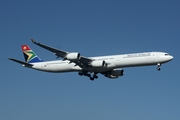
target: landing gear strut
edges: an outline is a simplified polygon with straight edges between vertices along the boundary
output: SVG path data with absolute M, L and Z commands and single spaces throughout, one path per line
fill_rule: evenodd
M 160 66 L 162 65 L 159 63 L 156 65 L 158 66 L 157 69 L 159 72 L 161 70 Z

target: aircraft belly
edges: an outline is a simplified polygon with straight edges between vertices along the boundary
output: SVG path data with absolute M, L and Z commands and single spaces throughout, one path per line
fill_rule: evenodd
M 109 71 L 116 68 L 117 67 L 113 65 L 113 66 L 99 67 L 88 67 L 83 69 L 83 70 L 93 72 L 100 72 Z

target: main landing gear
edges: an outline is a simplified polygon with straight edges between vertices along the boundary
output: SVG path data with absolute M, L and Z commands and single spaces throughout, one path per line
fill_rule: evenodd
M 90 77 L 90 80 L 94 81 L 93 80 L 98 78 L 98 77 L 95 73 L 94 75 Z
M 159 72 L 161 70 L 160 65 L 161 67 L 161 63 L 158 63 L 157 66 L 158 66 L 157 69 Z
M 80 76 L 84 76 L 82 75 L 89 77 L 89 79 L 93 81 L 93 80 L 98 78 L 97 73 L 95 73 L 92 75 L 87 72 L 80 72 L 78 73 Z

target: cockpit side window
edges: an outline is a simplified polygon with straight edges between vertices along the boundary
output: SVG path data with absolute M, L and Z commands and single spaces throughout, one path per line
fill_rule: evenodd
M 165 56 L 169 56 L 171 54 L 167 54 L 166 52 Z

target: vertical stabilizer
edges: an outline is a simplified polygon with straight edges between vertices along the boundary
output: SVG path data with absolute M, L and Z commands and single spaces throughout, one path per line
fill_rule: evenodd
M 34 50 L 30 50 L 32 49 L 27 45 L 22 45 L 22 50 L 24 55 L 25 61 L 25 62 L 30 63 L 38 62 L 42 62 L 42 60 L 32 51 Z

